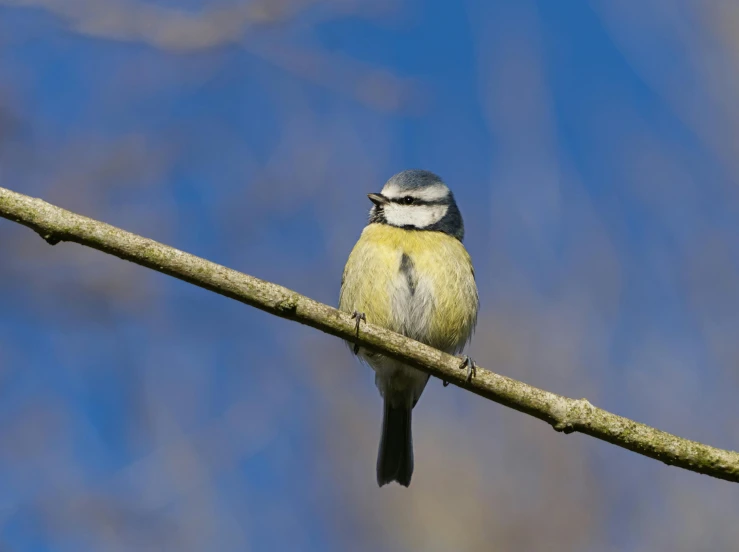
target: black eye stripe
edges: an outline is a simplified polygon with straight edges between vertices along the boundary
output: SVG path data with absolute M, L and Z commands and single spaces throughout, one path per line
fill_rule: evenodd
M 428 205 L 448 205 L 449 201 L 444 199 L 431 201 L 414 198 L 413 199 L 412 205 L 416 206 L 421 205 L 427 206 Z M 411 205 L 404 202 L 405 197 L 401 197 L 399 198 L 391 198 L 388 200 L 392 203 L 403 205 Z

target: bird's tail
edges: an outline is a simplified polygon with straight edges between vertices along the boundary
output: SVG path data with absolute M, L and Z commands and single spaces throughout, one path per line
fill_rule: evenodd
M 402 486 L 409 486 L 414 467 L 411 426 L 412 409 L 411 405 L 398 408 L 392 406 L 389 400 L 385 398 L 382 431 L 377 463 L 377 480 L 379 487 L 396 480 Z

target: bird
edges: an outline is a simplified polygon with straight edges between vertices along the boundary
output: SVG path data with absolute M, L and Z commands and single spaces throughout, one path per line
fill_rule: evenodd
M 477 322 L 479 299 L 471 257 L 463 245 L 464 223 L 452 192 L 439 176 L 429 171 L 413 169 L 400 172 L 389 179 L 379 193 L 368 194 L 371 205 L 368 222 L 350 253 L 343 272 L 338 309 L 352 315 L 356 322 L 357 334 L 362 321 L 380 326 L 451 354 L 459 355 L 470 340 Z M 347 342 L 359 358 L 375 371 L 375 383 L 384 401 L 383 420 L 377 462 L 377 483 L 381 487 L 393 481 L 408 488 L 414 469 L 412 434 L 412 412 L 427 384 L 430 375 L 391 358 Z M 468 369 L 468 380 L 474 375 L 475 362 L 463 355 L 460 367 Z

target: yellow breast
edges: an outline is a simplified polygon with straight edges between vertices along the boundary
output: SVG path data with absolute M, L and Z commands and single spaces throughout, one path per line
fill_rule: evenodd
M 368 322 L 380 325 L 451 353 L 459 352 L 469 338 L 476 322 L 478 301 L 473 269 L 469 255 L 459 240 L 441 232 L 403 229 L 384 224 L 370 224 L 365 229 L 350 255 L 344 271 L 339 308 L 347 312 L 365 312 Z

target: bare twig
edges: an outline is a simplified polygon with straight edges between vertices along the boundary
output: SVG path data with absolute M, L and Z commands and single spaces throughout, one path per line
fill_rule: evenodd
M 243 3 L 219 8 L 194 12 L 178 8 L 158 6 L 136 0 L 0 0 L 0 4 L 16 7 L 43 9 L 61 18 L 70 25 L 71 29 L 81 34 L 93 37 L 124 41 L 141 42 L 169 50 L 183 52 L 206 49 L 239 42 L 250 27 L 273 24 L 290 17 L 297 11 L 310 5 L 311 0 L 299 2 L 288 0 Z
M 34 230 L 52 245 L 62 241 L 72 241 L 158 271 L 239 301 L 280 317 L 296 321 L 403 361 L 425 372 L 493 401 L 543 420 L 563 433 L 580 432 L 668 464 L 729 481 L 739 482 L 739 454 L 681 438 L 595 407 L 585 399 L 573 400 L 478 367 L 474 378 L 468 382 L 458 358 L 371 324 L 362 324 L 360 334 L 356 334 L 356 324 L 349 313 L 342 312 L 285 288 L 227 268 L 154 241 L 89 218 L 65 210 L 41 200 L 0 188 L 0 217 L 20 223 Z
M 63 20 L 70 31 L 92 38 L 145 44 L 164 50 L 183 54 L 236 45 L 279 68 L 339 94 L 347 95 L 366 105 L 382 111 L 398 111 L 421 106 L 423 98 L 412 79 L 401 78 L 386 69 L 335 54 L 315 45 L 294 44 L 284 32 L 278 41 L 248 40 L 255 30 L 264 30 L 290 21 L 316 4 L 327 4 L 326 0 L 263 0 L 227 4 L 197 11 L 174 7 L 166 7 L 139 0 L 0 0 L 0 6 L 43 10 Z M 356 12 L 372 13 L 372 5 L 377 9 L 383 4 L 376 1 L 357 4 L 334 0 L 329 3 L 336 13 Z

